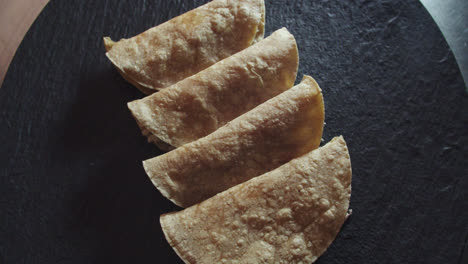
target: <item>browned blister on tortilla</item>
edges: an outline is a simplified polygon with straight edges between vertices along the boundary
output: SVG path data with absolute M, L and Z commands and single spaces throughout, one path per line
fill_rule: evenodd
M 145 171 L 162 194 L 179 206 L 186 207 L 202 201 L 237 184 L 241 183 L 275 168 L 318 147 L 320 143 L 323 129 L 324 113 L 323 97 L 317 84 L 310 76 L 304 76 L 301 83 L 260 105 L 230 122 L 209 135 L 193 142 L 184 145 L 168 153 L 143 162 Z
M 104 44 L 107 51 L 106 55 L 126 80 L 134 85 L 146 94 L 150 94 L 186 78 L 208 67 L 216 62 L 233 54 L 264 38 L 265 9 L 263 0 L 243 0 L 239 1 L 225 0 L 215 0 L 148 30 L 134 37 L 114 42 L 108 37 L 104 37 Z
M 177 147 L 205 136 L 242 114 L 271 98 L 292 87 L 296 78 L 298 63 L 298 55 L 297 46 L 293 36 L 284 28 L 275 32 L 267 38 L 219 62 L 200 72 L 158 92 L 139 100 L 130 102 L 128 106 L 140 127 L 149 140 L 166 150 L 171 146 Z
M 286 264 L 299 263 L 311 263 L 324 253 L 337 235 L 347 216 L 351 192 L 351 163 L 345 140 L 341 137 L 337 137 L 324 146 L 295 159 L 272 171 L 231 188 L 201 203 L 179 212 L 162 215 L 160 219 L 162 228 L 169 243 L 185 263 L 235 263 L 239 264 L 274 263 Z

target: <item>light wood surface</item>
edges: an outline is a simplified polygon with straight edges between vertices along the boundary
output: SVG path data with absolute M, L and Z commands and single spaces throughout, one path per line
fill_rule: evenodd
M 9 65 L 18 47 L 29 28 L 43 8 L 48 2 L 48 0 L 0 0 L 0 85 L 2 84 Z

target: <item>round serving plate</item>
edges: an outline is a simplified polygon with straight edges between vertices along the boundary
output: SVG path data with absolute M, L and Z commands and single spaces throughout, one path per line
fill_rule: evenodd
M 147 143 L 127 109 L 126 102 L 143 97 L 139 91 L 123 80 L 105 56 L 102 37 L 110 36 L 114 39 L 132 36 L 206 2 L 185 0 L 171 1 L 124 0 L 120 1 L 66 1 L 52 0 L 33 25 L 16 53 L 0 91 L 1 134 L 0 166 L 0 263 L 182 263 L 165 240 L 159 224 L 159 214 L 180 210 L 155 189 L 143 170 L 141 161 L 163 153 L 154 146 Z M 326 111 L 324 142 L 343 134 L 349 146 L 353 169 L 351 208 L 353 212 L 335 241 L 316 263 L 462 263 L 468 230 L 468 95 L 453 55 L 432 18 L 418 1 L 394 0 L 316 1 L 266 0 L 266 35 L 284 26 L 295 35 L 299 47 L 300 61 L 298 80 L 305 74 L 313 76 L 323 89 Z

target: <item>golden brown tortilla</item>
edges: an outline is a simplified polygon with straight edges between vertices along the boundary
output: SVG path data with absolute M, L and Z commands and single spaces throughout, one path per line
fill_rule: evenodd
M 202 201 L 237 184 L 241 183 L 275 168 L 318 147 L 320 143 L 323 128 L 324 114 L 323 98 L 319 87 L 312 77 L 305 76 L 300 84 L 271 99 L 233 120 L 209 135 L 198 140 L 184 145 L 168 153 L 143 162 L 145 171 L 162 194 L 179 206 L 186 207 Z
M 346 143 L 342 137 L 338 137 L 323 147 L 308 153 L 272 171 L 231 188 L 201 203 L 179 212 L 162 215 L 160 219 L 162 228 L 169 243 L 185 263 L 229 263 L 246 264 L 269 263 L 311 263 L 324 253 L 335 238 L 346 218 L 351 192 L 351 165 Z
M 167 150 L 169 145 L 177 147 L 207 135 L 228 122 L 258 105 L 292 87 L 296 78 L 299 58 L 295 38 L 284 28 L 274 32 L 271 36 L 244 50 L 219 62 L 200 72 L 158 92 L 139 100 L 130 102 L 128 106 L 145 136 L 161 148 Z
M 134 37 L 114 42 L 108 37 L 104 37 L 104 44 L 107 51 L 106 55 L 126 80 L 134 85 L 146 94 L 150 94 L 184 79 L 241 50 L 262 39 L 264 34 L 265 9 L 263 0 L 243 0 L 239 1 L 225 0 L 215 0 L 148 30 Z

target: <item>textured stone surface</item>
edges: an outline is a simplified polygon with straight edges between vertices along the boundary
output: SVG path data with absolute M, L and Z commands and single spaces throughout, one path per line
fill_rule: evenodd
M 0 263 L 181 263 L 163 237 L 158 221 L 159 214 L 178 210 L 155 189 L 143 171 L 140 161 L 158 154 L 158 150 L 144 139 L 126 107 L 128 101 L 139 98 L 141 94 L 122 79 L 105 57 L 101 38 L 106 35 L 131 36 L 207 1 L 64 1 L 52 0 L 26 36 L 13 61 L 0 92 Z M 296 37 L 300 54 L 299 79 L 304 74 L 311 74 L 323 88 L 326 110 L 325 142 L 342 133 L 347 140 L 353 167 L 353 193 L 350 204 L 353 214 L 329 249 L 316 263 L 464 263 L 461 257 L 467 236 L 468 144 L 468 97 L 454 58 L 440 32 L 425 9 L 416 1 L 286 1 L 266 1 L 266 35 L 285 25 Z

